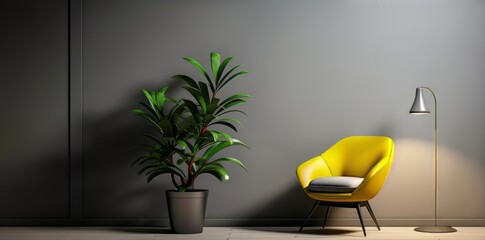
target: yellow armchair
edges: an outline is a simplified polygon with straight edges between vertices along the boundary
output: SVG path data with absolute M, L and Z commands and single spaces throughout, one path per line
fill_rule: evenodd
M 358 213 L 364 234 L 366 234 L 360 211 L 360 207 L 366 207 L 379 230 L 380 228 L 368 202 L 371 199 L 379 192 L 384 183 L 390 169 L 394 153 L 394 145 L 391 138 L 382 136 L 351 136 L 341 140 L 323 153 L 299 165 L 296 172 L 300 183 L 303 189 L 308 196 L 316 201 L 305 222 L 301 227 L 299 231 L 301 231 L 315 210 L 319 206 L 327 206 L 323 227 L 325 227 L 325 223 L 329 213 L 330 207 L 341 207 L 356 208 Z M 355 186 L 347 185 L 350 183 L 344 182 L 349 179 L 353 181 L 359 178 L 361 182 Z M 311 182 L 315 180 L 320 185 L 316 185 Z

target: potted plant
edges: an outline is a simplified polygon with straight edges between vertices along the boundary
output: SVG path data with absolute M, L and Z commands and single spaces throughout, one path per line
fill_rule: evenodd
M 194 66 L 203 76 L 202 81 L 197 81 L 187 75 L 176 75 L 171 78 L 184 82 L 183 88 L 189 93 L 190 98 L 173 99 L 166 95 L 167 86 L 157 91 L 142 90 L 147 102 L 139 102 L 144 108 L 133 110 L 134 114 L 147 120 L 152 128 L 143 135 L 148 138 L 150 143 L 141 146 L 144 150 L 143 155 L 133 162 L 132 166 L 136 165 L 140 166 L 139 174 L 144 174 L 149 182 L 156 177 L 165 174 L 169 174 L 175 190 L 166 190 L 166 194 L 172 231 L 179 233 L 202 233 L 208 190 L 195 189 L 195 180 L 202 174 L 209 174 L 217 178 L 222 182 L 229 180 L 229 175 L 222 163 L 232 163 L 246 169 L 242 162 L 235 158 L 227 156 L 217 156 L 224 150 L 230 147 L 241 145 L 247 147 L 245 143 L 234 138 L 228 132 L 213 129 L 218 125 L 237 132 L 237 127 L 242 126 L 238 119 L 227 116 L 239 113 L 246 114 L 235 107 L 246 102 L 246 98 L 251 98 L 249 94 L 240 93 L 224 98 L 220 92 L 225 86 L 239 76 L 249 72 L 237 70 L 241 65 L 235 66 L 225 71 L 233 57 L 228 57 L 221 62 L 220 54 L 214 52 L 210 54 L 212 77 L 201 63 L 192 58 L 182 58 Z

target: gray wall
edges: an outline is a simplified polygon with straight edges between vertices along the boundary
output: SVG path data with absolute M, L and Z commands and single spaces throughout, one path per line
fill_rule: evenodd
M 485 84 L 485 2 L 468 0 L 402 1 L 214 1 L 103 1 L 83 0 L 83 27 L 82 96 L 82 214 L 89 223 L 142 224 L 166 224 L 167 213 L 163 190 L 171 187 L 168 177 L 162 177 L 149 184 L 128 167 L 138 153 L 129 148 L 142 140 L 139 132 L 144 123 L 129 113 L 142 98 L 140 88 L 157 89 L 164 86 L 178 87 L 169 76 L 180 73 L 199 76 L 181 57 L 191 56 L 201 60 L 207 65 L 210 51 L 219 51 L 225 56 L 234 56 L 237 63 L 242 63 L 252 73 L 229 85 L 227 93 L 246 92 L 255 96 L 244 109 L 250 116 L 242 119 L 245 127 L 236 135 L 251 146 L 251 150 L 233 149 L 230 153 L 245 161 L 249 172 L 230 166 L 231 180 L 222 184 L 209 176 L 202 176 L 196 187 L 211 189 L 207 213 L 207 224 L 297 224 L 308 212 L 311 202 L 299 188 L 294 171 L 300 163 L 320 153 L 341 138 L 350 135 L 389 135 L 396 141 L 396 153 L 391 172 L 382 191 L 371 203 L 382 225 L 412 225 L 432 223 L 433 211 L 433 116 L 416 117 L 408 114 L 416 86 L 430 86 L 438 96 L 440 147 L 439 218 L 445 223 L 456 225 L 485 225 L 485 191 L 482 185 L 485 180 L 484 142 L 485 98 L 482 93 Z M 333 224 L 357 224 L 355 212 L 340 208 L 332 214 Z M 18 163 L 20 156 L 2 156 L 2 164 L 9 166 L 33 166 L 31 162 Z M 19 210 L 12 210 L 11 217 L 30 218 Z M 12 192 L 2 204 L 24 194 Z M 53 188 L 49 189 L 66 198 L 67 191 Z M 40 174 L 58 174 L 63 176 L 62 171 L 44 170 Z M 15 184 L 10 181 L 1 185 L 2 192 Z M 17 122 L 10 121 L 6 126 L 20 126 Z M 24 78 L 24 82 L 34 84 L 35 80 Z M 67 126 L 55 125 L 65 133 Z M 179 95 L 181 91 L 171 91 L 172 95 Z M 19 136 L 15 131 L 8 139 Z M 37 180 L 28 176 L 25 181 Z M 16 152 L 12 146 L 7 151 Z M 9 104 L 14 111 L 21 111 Z
M 68 132 L 68 55 L 69 51 L 68 40 L 68 2 L 57 0 L 45 1 L 3 1 L 0 10 L 1 27 L 0 62 L 0 128 L 0 219 L 34 219 L 69 218 L 69 183 Z

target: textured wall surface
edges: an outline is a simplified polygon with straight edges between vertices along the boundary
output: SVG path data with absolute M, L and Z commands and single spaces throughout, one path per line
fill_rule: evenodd
M 181 86 L 169 77 L 180 73 L 201 77 L 181 57 L 195 57 L 208 65 L 210 51 L 218 51 L 224 56 L 235 56 L 234 62 L 243 64 L 251 73 L 228 85 L 227 93 L 246 92 L 255 96 L 243 109 L 250 115 L 242 119 L 245 126 L 236 136 L 249 144 L 252 150 L 232 149 L 229 153 L 243 160 L 249 172 L 230 166 L 231 180 L 222 184 L 210 176 L 202 176 L 196 187 L 210 189 L 207 217 L 209 224 L 291 223 L 305 217 L 312 203 L 298 186 L 294 170 L 300 163 L 320 153 L 341 138 L 350 135 L 387 135 L 395 139 L 395 159 L 389 177 L 380 194 L 371 201 L 375 213 L 384 224 L 411 224 L 428 223 L 433 217 L 433 115 L 419 117 L 408 114 L 417 86 L 428 86 L 437 93 L 439 116 L 439 219 L 452 224 L 485 224 L 484 191 L 485 173 L 484 144 L 485 100 L 485 2 L 476 0 L 384 1 L 279 1 L 275 0 L 253 1 L 174 1 L 83 0 L 83 110 L 83 218 L 130 223 L 152 223 L 168 218 L 163 190 L 171 187 L 167 176 L 148 184 L 129 167 L 138 154 L 129 148 L 141 141 L 140 130 L 144 123 L 129 113 L 142 98 L 140 88 L 155 90 L 163 86 L 174 88 Z M 340 209 L 333 212 L 332 220 L 355 224 L 356 214 L 353 210 Z M 2 156 L 2 165 L 20 166 L 13 157 Z M 60 196 L 66 197 L 62 183 L 56 182 Z M 62 172 L 47 169 L 37 174 L 45 174 L 50 171 L 65 177 Z M 2 190 L 11 187 L 13 183 L 1 181 Z M 6 139 L 2 135 L 2 142 L 19 134 L 15 131 Z M 24 77 L 26 85 L 38 81 Z M 425 95 L 432 109 L 432 95 Z M 170 94 L 178 96 L 182 91 L 172 90 Z M 66 149 L 62 141 L 58 149 Z M 6 122 L 12 126 L 19 126 L 14 122 Z M 65 132 L 63 125 L 55 125 Z M 29 216 L 19 212 L 20 218 Z M 13 95 L 6 99 L 13 101 Z
M 0 219 L 69 218 L 69 194 L 68 121 L 68 14 L 67 1 L 3 1 L 0 10 L 1 37 L 0 52 L 0 207 Z

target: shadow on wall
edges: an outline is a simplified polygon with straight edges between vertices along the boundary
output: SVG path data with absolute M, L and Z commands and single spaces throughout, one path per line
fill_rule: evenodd
M 264 204 L 260 204 L 258 208 L 252 210 L 247 220 L 242 220 L 238 225 L 247 226 L 272 226 L 276 225 L 283 226 L 296 226 L 300 224 L 301 219 L 295 218 L 295 216 L 306 216 L 307 212 L 307 205 L 310 209 L 314 201 L 308 198 L 301 188 L 295 173 L 293 172 L 294 180 L 291 184 L 287 185 L 287 188 L 281 191 L 270 199 L 265 201 Z M 272 219 L 267 216 L 279 216 L 276 218 Z M 299 211 L 305 208 L 304 212 Z M 319 216 L 319 214 L 315 214 L 315 216 Z M 283 221 L 279 221 L 277 220 L 285 220 Z
M 141 89 L 153 91 L 156 90 L 149 86 L 143 86 L 132 91 L 122 102 L 118 102 L 116 106 L 110 107 L 110 112 L 100 112 L 84 110 L 83 115 L 83 216 L 87 219 L 120 220 L 136 222 L 141 225 L 152 225 L 155 219 L 168 218 L 163 190 L 171 188 L 170 181 L 161 177 L 147 185 L 145 176 L 137 176 L 139 168 L 135 166 L 130 168 L 132 162 L 142 154 L 141 150 L 134 147 L 139 144 L 148 143 L 147 139 L 142 134 L 148 130 L 145 120 L 132 114 L 131 110 L 143 107 L 136 102 L 145 101 Z M 168 80 L 169 86 L 169 95 L 178 94 L 172 89 L 178 89 L 181 82 Z
M 1 168 L 0 175 L 0 189 L 2 190 L 0 200 L 0 219 L 36 219 L 53 218 L 64 219 L 69 218 L 69 159 L 67 149 L 57 149 L 57 146 L 50 146 L 46 144 L 39 143 L 34 147 L 14 152 L 0 164 Z M 66 140 L 50 139 L 54 142 L 63 142 Z M 24 147 L 27 145 L 18 145 Z
M 131 149 L 135 145 L 148 141 L 141 134 L 147 129 L 143 127 L 147 125 L 144 120 L 131 114 L 130 110 L 141 107 L 136 103 L 143 100 L 141 89 L 155 90 L 157 88 L 144 86 L 131 91 L 129 95 L 115 106 L 109 106 L 110 112 L 100 112 L 85 110 L 83 114 L 83 202 L 84 218 L 91 219 L 118 220 L 125 220 L 136 225 L 154 225 L 160 220 L 168 219 L 164 190 L 173 188 L 167 175 L 156 179 L 151 183 L 147 185 L 145 177 L 136 175 L 139 168 L 130 168 L 131 163 L 139 156 L 140 151 Z M 303 222 L 314 201 L 305 195 L 299 184 L 295 173 L 291 172 L 293 181 L 279 192 L 263 203 L 246 215 L 247 219 L 237 220 L 237 225 L 271 225 L 271 217 L 275 216 L 274 220 L 283 219 L 287 226 L 298 226 Z M 168 95 L 175 96 L 181 93 L 180 88 L 181 82 L 166 80 L 169 85 Z M 375 135 L 389 135 L 391 125 L 384 123 L 378 125 L 378 129 L 374 130 Z M 325 209 L 321 208 L 315 213 L 309 225 L 320 224 Z M 332 224 L 332 218 L 340 216 L 340 210 L 336 209 L 330 216 L 329 224 Z M 357 218 L 352 211 L 352 215 L 356 222 Z M 278 226 L 283 221 L 277 221 Z M 222 221 L 220 225 L 225 225 Z

